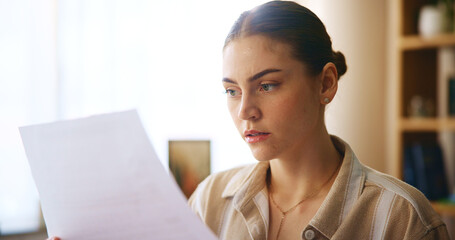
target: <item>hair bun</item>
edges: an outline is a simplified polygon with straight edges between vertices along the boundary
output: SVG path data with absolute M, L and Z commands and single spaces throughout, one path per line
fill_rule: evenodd
M 338 52 L 333 52 L 333 63 L 335 64 L 338 74 L 338 78 L 339 78 L 346 73 L 347 69 L 346 61 L 344 56 L 342 52 L 336 51 Z

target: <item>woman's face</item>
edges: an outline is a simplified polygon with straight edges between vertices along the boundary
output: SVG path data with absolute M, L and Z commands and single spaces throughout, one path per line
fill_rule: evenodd
M 257 160 L 269 160 L 288 156 L 292 157 L 306 144 L 311 143 L 311 139 L 318 134 L 324 126 L 323 119 L 324 108 L 322 107 L 320 91 L 317 78 L 306 73 L 304 65 L 299 61 L 290 56 L 290 47 L 286 44 L 280 43 L 261 36 L 254 36 L 242 37 L 231 42 L 224 48 L 223 65 L 223 84 L 226 90 L 228 107 L 232 118 L 241 136 L 248 144 Z

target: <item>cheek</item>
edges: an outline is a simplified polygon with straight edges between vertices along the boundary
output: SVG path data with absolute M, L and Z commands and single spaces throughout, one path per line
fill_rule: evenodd
M 273 106 L 273 108 L 279 113 L 276 115 L 281 115 L 281 118 L 286 119 L 288 119 L 293 116 L 298 115 L 303 111 L 305 110 L 305 103 L 304 99 L 297 95 L 292 94 L 295 96 L 290 96 L 278 99 L 279 100 L 274 101 Z
M 306 98 L 302 95 L 297 94 L 293 96 L 295 97 L 290 97 L 278 99 L 274 102 L 272 108 L 271 108 L 274 112 L 274 120 L 275 124 L 279 124 L 286 128 L 295 128 L 302 127 L 310 122 L 314 122 L 312 120 L 315 116 L 316 112 L 314 112 L 314 100 L 310 98 L 306 97 Z
M 227 100 L 227 107 L 230 114 L 232 118 L 234 118 L 235 106 L 235 104 L 231 101 Z

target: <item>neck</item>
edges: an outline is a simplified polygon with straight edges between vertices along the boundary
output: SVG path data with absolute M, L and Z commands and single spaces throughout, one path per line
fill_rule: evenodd
M 271 191 L 275 200 L 281 204 L 283 208 L 289 207 L 317 191 L 317 193 L 311 198 L 318 198 L 326 195 L 332 184 L 338 171 L 338 167 L 341 163 L 341 157 L 331 141 L 330 137 L 327 133 L 318 138 L 313 138 L 304 144 L 297 150 L 287 154 L 289 157 L 284 156 L 270 161 L 270 181 Z

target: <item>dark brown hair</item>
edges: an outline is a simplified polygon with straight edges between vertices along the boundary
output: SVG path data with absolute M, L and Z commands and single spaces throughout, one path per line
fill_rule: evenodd
M 225 47 L 232 41 L 238 38 L 253 35 L 262 35 L 276 41 L 291 45 L 293 57 L 302 62 L 309 70 L 313 74 L 319 74 L 328 62 L 334 63 L 337 69 L 339 78 L 346 72 L 347 68 L 344 55 L 340 52 L 334 52 L 332 48 L 332 43 L 324 25 L 318 17 L 310 10 L 294 2 L 286 1 L 271 1 L 246 12 L 242 13 L 232 27 L 225 41 Z

